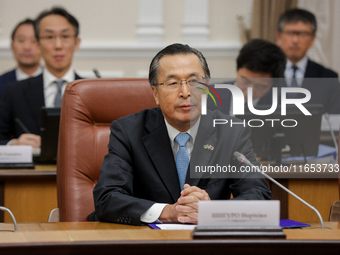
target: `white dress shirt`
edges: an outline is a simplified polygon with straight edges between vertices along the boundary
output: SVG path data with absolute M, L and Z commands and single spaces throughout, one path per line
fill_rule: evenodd
M 75 80 L 75 74 L 72 67 L 67 72 L 63 77 L 59 79 L 52 74 L 45 68 L 44 67 L 43 74 L 44 93 L 45 103 L 45 107 L 54 107 L 54 102 L 57 91 L 58 90 L 57 85 L 54 81 L 60 80 L 64 80 L 64 82 L 62 86 L 62 95 L 63 95 L 67 84 Z
M 299 61 L 295 66 L 299 68 L 296 71 L 296 75 L 295 75 L 298 86 L 300 87 L 302 86 L 303 78 L 304 78 L 308 62 L 308 58 L 306 55 L 304 58 Z M 293 75 L 293 66 L 292 62 L 287 59 L 286 68 L 284 74 L 286 80 L 287 86 L 291 86 Z
M 15 71 L 17 81 L 20 81 L 28 78 L 37 76 L 41 74 L 42 72 L 42 68 L 39 66 L 37 70 L 30 76 L 24 72 L 19 68 L 16 68 Z
M 167 204 L 163 203 L 155 203 L 144 213 L 142 214 L 140 218 L 142 222 L 149 223 L 160 221 L 158 219 L 162 212 L 164 208 Z M 164 117 L 164 119 L 168 133 L 173 153 L 174 159 L 176 160 L 177 153 L 179 149 L 179 147 L 178 143 L 174 140 L 175 138 L 180 132 L 169 124 L 166 120 Z M 186 145 L 189 155 L 189 160 L 191 157 L 195 139 L 197 134 L 200 121 L 200 116 L 198 120 L 187 132 L 184 132 L 190 134 L 190 138 Z

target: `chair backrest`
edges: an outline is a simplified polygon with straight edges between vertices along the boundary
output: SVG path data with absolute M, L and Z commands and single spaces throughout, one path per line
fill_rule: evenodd
M 70 221 L 74 222 L 87 220 L 87 216 L 94 210 L 94 204 L 92 191 L 99 177 L 100 169 L 103 159 L 108 151 L 107 146 L 109 141 L 110 125 L 112 121 L 130 114 L 149 108 L 156 107 L 150 86 L 146 79 L 90 79 L 86 80 L 78 80 L 68 84 L 63 97 L 60 125 L 57 167 L 57 182 L 58 204 L 60 211 L 60 221 Z

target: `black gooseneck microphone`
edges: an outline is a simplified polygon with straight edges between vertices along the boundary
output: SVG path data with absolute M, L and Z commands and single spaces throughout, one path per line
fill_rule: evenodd
M 315 212 L 319 218 L 321 225 L 321 229 L 324 229 L 324 223 L 322 218 L 320 214 L 317 209 L 309 204 L 301 198 L 291 191 L 285 187 L 268 175 L 262 171 L 261 170 L 258 166 L 253 165 L 244 155 L 239 152 L 235 151 L 234 154 L 235 158 L 239 161 L 245 164 L 254 168 L 268 179 L 287 192 L 296 198 L 307 206 Z

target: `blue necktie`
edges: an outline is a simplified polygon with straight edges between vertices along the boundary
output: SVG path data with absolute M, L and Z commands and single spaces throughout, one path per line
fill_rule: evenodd
M 57 93 L 55 97 L 54 106 L 55 107 L 61 107 L 62 99 L 62 86 L 64 82 L 63 80 L 58 80 L 60 81 L 55 81 L 55 82 L 57 85 Z
M 298 86 L 296 78 L 296 72 L 298 69 L 298 67 L 296 66 L 292 66 L 293 72 L 292 81 L 290 87 L 295 88 L 299 87 Z M 287 93 L 287 98 L 293 99 L 291 98 L 297 98 L 299 95 L 299 93 L 295 93 L 289 92 L 291 93 Z
M 187 171 L 189 163 L 189 155 L 187 150 L 186 145 L 190 138 L 190 135 L 187 133 L 179 133 L 175 138 L 174 140 L 179 144 L 179 149 L 176 158 L 176 166 L 178 174 L 180 186 L 181 190 L 183 190 L 183 186 L 184 186 L 187 173 Z
M 292 66 L 293 72 L 291 87 L 298 87 L 297 81 L 296 78 L 296 72 L 298 69 L 298 67 L 296 66 Z

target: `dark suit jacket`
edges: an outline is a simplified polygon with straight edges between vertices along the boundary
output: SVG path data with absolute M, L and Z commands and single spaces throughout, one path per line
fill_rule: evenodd
M 140 216 L 155 203 L 175 203 L 180 196 L 180 187 L 175 162 L 163 116 L 160 108 L 154 108 L 136 113 L 112 122 L 109 146 L 109 152 L 105 157 L 102 165 L 99 179 L 93 191 L 96 215 L 100 221 L 141 225 Z M 216 111 L 206 116 L 202 116 L 191 159 L 190 165 L 192 170 L 197 165 L 216 165 L 216 159 L 223 159 L 223 164 L 228 164 L 240 167 L 240 163 L 233 157 L 233 152 L 237 150 L 244 154 L 254 163 L 255 159 L 249 138 L 250 133 L 248 128 L 237 127 L 229 128 L 225 126 L 212 129 L 212 118 L 233 118 Z M 260 175 L 253 179 L 243 178 L 191 178 L 188 173 L 186 183 L 197 186 L 207 191 L 211 199 L 229 199 L 231 192 L 236 199 L 251 199 L 258 200 L 271 198 L 270 192 L 264 179 Z M 204 150 L 203 146 L 207 143 L 214 146 L 214 150 Z
M 337 73 L 331 70 L 326 68 L 319 64 L 308 59 L 305 75 L 302 84 L 302 88 L 305 88 L 311 92 L 311 98 L 307 104 L 323 104 L 325 112 L 337 114 L 340 114 L 340 85 Z
M 309 60 L 308 61 L 305 74 L 305 78 L 338 78 L 338 74 L 330 69 L 328 69 L 317 63 L 313 61 Z
M 17 81 L 15 69 L 12 70 L 0 76 L 0 99 L 6 86 L 11 83 Z
M 43 82 L 43 77 L 41 73 L 40 75 L 24 80 L 16 82 L 6 87 L 0 102 L 0 144 L 2 145 L 7 144 L 12 137 L 16 138 L 23 134 L 24 132 L 20 126 L 15 122 L 15 118 L 19 118 L 31 133 L 38 135 L 40 134 L 40 121 L 41 107 L 45 106 Z M 76 80 L 81 78 L 75 73 Z

